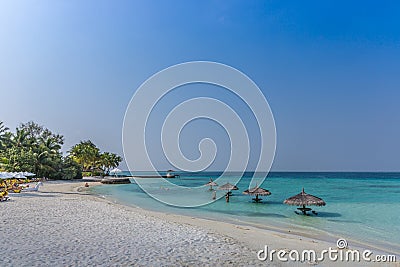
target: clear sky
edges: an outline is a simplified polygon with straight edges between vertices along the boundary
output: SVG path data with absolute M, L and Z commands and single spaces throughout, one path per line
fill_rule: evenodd
M 216 61 L 230 65 L 244 72 L 257 83 L 268 100 L 275 118 L 277 130 L 277 149 L 273 170 L 400 171 L 400 6 L 399 1 L 32 1 L 0 1 L 0 120 L 13 129 L 20 123 L 32 120 L 64 135 L 66 139 L 65 150 L 80 140 L 90 139 L 102 149 L 122 154 L 121 131 L 125 109 L 136 88 L 154 73 L 174 64 L 195 60 Z M 225 143 L 224 132 L 213 124 L 205 127 L 221 140 L 221 152 L 230 145 Z M 195 143 L 188 136 L 197 132 L 188 130 L 189 135 L 181 137 L 188 146 Z M 210 88 L 194 87 L 192 89 L 208 93 Z M 223 168 L 224 153 L 222 159 L 215 168 Z M 185 148 L 189 158 L 193 149 Z

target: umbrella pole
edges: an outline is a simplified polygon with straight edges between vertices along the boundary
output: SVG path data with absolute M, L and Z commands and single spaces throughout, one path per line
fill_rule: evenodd
M 229 201 L 229 196 L 230 198 L 229 194 L 229 190 L 225 197 L 226 199 L 227 204 Z
M 302 211 L 305 216 L 306 214 L 306 209 L 305 211 L 306 208 L 304 204 L 303 206 L 303 210 Z

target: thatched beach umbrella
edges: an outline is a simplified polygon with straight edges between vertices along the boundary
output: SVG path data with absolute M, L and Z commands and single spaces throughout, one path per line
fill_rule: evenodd
M 229 191 L 226 193 L 229 195 L 231 195 L 231 191 L 234 190 L 238 190 L 239 188 L 235 185 L 229 184 L 231 183 L 227 183 L 219 187 L 220 190 L 225 190 Z
M 235 185 L 229 184 L 231 183 L 227 183 L 219 187 L 220 190 L 227 190 L 229 191 L 234 190 L 238 190 L 239 188 Z
M 239 188 L 235 185 L 229 184 L 231 183 L 227 183 L 219 187 L 220 190 L 227 190 L 227 192 L 225 196 L 226 200 L 226 202 L 229 202 L 229 197 L 232 195 L 231 190 L 238 190 Z
M 316 205 L 314 206 L 324 206 L 327 204 L 321 198 L 305 193 L 304 188 L 303 188 L 302 192 L 285 200 L 284 203 L 285 204 L 297 206 L 303 206 L 297 209 L 299 209 L 305 215 L 306 215 L 306 211 L 311 211 L 310 207 L 309 209 L 304 206 Z M 316 214 L 313 210 L 312 213 Z
M 256 197 L 252 199 L 257 203 L 259 203 L 262 199 L 258 197 L 259 195 L 264 196 L 271 195 L 271 192 L 268 190 L 261 188 L 257 186 L 255 187 L 244 191 L 243 194 L 250 195 L 255 195 Z
M 216 186 L 218 186 L 218 184 L 213 181 L 211 177 L 209 182 L 204 185 L 206 186 L 210 186 L 209 190 L 211 191 L 214 189 L 211 187 Z

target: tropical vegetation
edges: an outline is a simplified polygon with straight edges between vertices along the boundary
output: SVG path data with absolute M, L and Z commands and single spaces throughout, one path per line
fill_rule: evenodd
M 75 145 L 70 149 L 69 154 L 70 158 L 79 164 L 85 173 L 94 174 L 100 174 L 109 175 L 111 168 L 117 167 L 122 160 L 122 158 L 115 154 L 108 152 L 101 153 L 99 148 L 89 140 L 85 141 L 82 141 L 78 144 Z
M 99 148 L 90 141 L 83 141 L 72 147 L 65 157 L 61 150 L 64 143 L 64 137 L 59 134 L 55 134 L 45 127 L 32 122 L 21 124 L 13 134 L 1 121 L 0 123 L 0 171 L 17 172 L 23 171 L 35 173 L 37 177 L 45 177 L 51 179 L 74 179 L 82 177 L 83 171 L 90 175 L 96 174 L 103 175 L 107 175 L 111 168 L 117 167 L 122 160 L 120 156 L 107 152 L 101 153 Z

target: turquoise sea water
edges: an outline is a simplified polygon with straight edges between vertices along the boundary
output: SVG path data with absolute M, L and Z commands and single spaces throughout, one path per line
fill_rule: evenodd
M 263 198 L 263 203 L 252 203 L 251 197 L 241 193 L 248 188 L 250 180 L 250 174 L 245 174 L 237 185 L 239 190 L 233 192 L 230 202 L 226 203 L 224 198 L 205 206 L 194 208 L 180 208 L 169 206 L 155 200 L 142 191 L 138 184 L 98 186 L 92 189 L 94 193 L 117 200 L 123 204 L 137 206 L 149 210 L 180 214 L 190 216 L 250 225 L 262 228 L 272 228 L 289 229 L 294 232 L 313 235 L 325 239 L 331 237 L 330 241 L 340 237 L 372 245 L 381 248 L 385 248 L 400 255 L 400 173 L 270 173 L 261 186 L 269 190 L 272 194 Z M 323 198 L 328 205 L 321 207 L 311 207 L 318 212 L 318 216 L 301 216 L 294 213 L 297 207 L 283 204 L 284 199 L 299 193 L 304 188 L 307 193 Z M 191 187 L 200 186 L 208 182 L 210 178 L 216 179 L 220 173 L 207 172 L 194 174 L 182 173 L 180 178 L 173 179 L 174 183 Z M 175 194 L 179 197 L 190 197 L 162 187 L 157 187 L 160 180 L 152 178 L 150 183 L 154 183 L 154 188 L 158 188 L 160 194 Z M 212 193 L 204 187 L 204 196 L 211 198 Z M 222 196 L 225 192 L 217 191 L 218 196 Z M 231 174 L 233 178 L 238 176 Z

